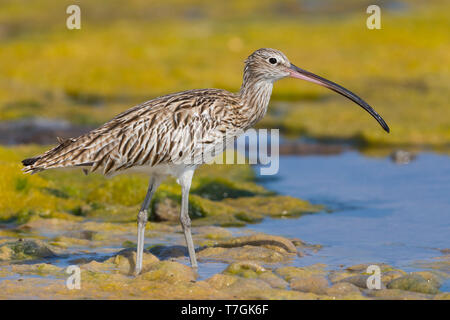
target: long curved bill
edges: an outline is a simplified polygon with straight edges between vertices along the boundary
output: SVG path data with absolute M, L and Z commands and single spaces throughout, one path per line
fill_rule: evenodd
M 386 123 L 378 113 L 368 104 L 358 96 L 350 91 L 339 85 L 333 82 L 312 73 L 297 67 L 294 65 L 292 63 L 288 69 L 291 77 L 301 79 L 315 83 L 330 89 L 346 97 L 354 102 L 360 106 L 370 114 L 374 118 L 375 118 L 385 131 L 389 133 L 390 129 Z

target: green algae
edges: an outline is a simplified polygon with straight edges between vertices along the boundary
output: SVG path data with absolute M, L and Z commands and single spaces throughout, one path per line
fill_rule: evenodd
M 450 292 L 443 292 L 438 294 L 433 297 L 434 300 L 450 300 Z
M 230 181 L 230 180 L 218 177 L 212 179 L 210 178 L 205 178 L 201 177 L 198 181 L 198 186 L 191 190 L 192 194 L 196 194 L 204 198 L 215 201 L 219 201 L 227 198 L 231 198 L 233 199 L 237 198 L 250 197 L 258 195 L 267 195 L 273 193 L 266 190 L 262 187 L 249 182 L 240 181 L 238 182 Z
M 434 297 L 431 295 L 411 291 L 407 291 L 398 289 L 382 289 L 380 290 L 371 290 L 367 293 L 369 297 L 372 297 L 377 299 L 390 300 L 428 300 Z
M 314 10 L 298 1 L 288 0 L 281 4 L 274 1 L 229 1 L 219 4 L 193 0 L 170 5 L 159 2 L 148 4 L 138 1 L 120 7 L 105 0 L 92 4 L 84 0 L 79 3 L 90 14 L 83 17 L 83 29 L 75 32 L 61 28 L 57 18 L 65 8 L 63 3 L 56 6 L 50 1 L 43 0 L 38 6 L 27 7 L 8 1 L 0 5 L 3 31 L 0 35 L 0 61 L 4 61 L 0 81 L 0 119 L 19 119 L 35 116 L 66 119 L 80 124 L 100 124 L 129 107 L 159 95 L 193 88 L 216 87 L 237 91 L 241 82 L 243 61 L 251 51 L 264 45 L 282 49 L 293 63 L 331 79 L 358 93 L 379 111 L 393 129 L 390 135 L 385 134 L 372 119 L 343 98 L 317 86 L 286 80 L 276 84 L 269 114 L 259 126 L 278 128 L 289 134 L 304 135 L 324 140 L 350 140 L 371 145 L 425 144 L 442 146 L 450 141 L 448 105 L 449 62 L 447 32 L 449 25 L 446 13 L 449 5 L 442 1 L 409 1 L 401 14 L 387 9 L 383 11 L 383 29 L 367 30 L 363 17 L 367 4 L 348 0 L 340 1 L 340 5 L 315 6 Z M 293 38 L 306 40 L 309 46 L 300 50 Z M 193 5 L 201 12 L 193 20 L 188 13 Z
M 256 278 L 263 273 L 268 271 L 264 268 L 264 267 L 252 261 L 244 261 L 240 262 L 236 262 L 229 265 L 224 272 L 226 274 L 237 275 L 246 278 Z
M 196 228 L 194 237 L 195 237 L 199 236 L 209 240 L 221 240 L 228 239 L 232 237 L 232 232 L 227 229 L 219 227 L 209 226 L 204 226 L 206 227 L 202 227 Z
M 54 277 L 59 277 L 57 278 L 65 277 L 64 269 L 49 263 L 39 263 L 35 264 L 27 265 L 29 264 L 16 265 L 12 265 L 11 270 L 13 272 L 16 274 L 25 275 L 35 275 L 47 277 L 47 276 Z
M 261 221 L 265 216 L 278 217 L 297 217 L 306 214 L 321 211 L 324 207 L 309 204 L 310 203 L 288 196 L 265 196 L 243 197 L 232 199 L 225 199 L 219 202 L 195 196 L 191 196 L 190 207 L 192 213 L 192 217 L 202 217 L 193 222 L 196 225 L 210 224 L 212 222 L 224 226 L 242 226 L 248 223 L 256 223 Z
M 42 146 L 38 152 L 34 146 L 27 147 L 11 148 L 0 147 L 0 172 L 4 178 L 0 183 L 2 190 L 0 194 L 0 220 L 9 221 L 21 224 L 40 218 L 73 220 L 92 219 L 119 223 L 136 222 L 136 217 L 147 190 L 148 177 L 138 172 L 107 179 L 98 174 L 83 175 L 78 169 L 52 170 L 30 176 L 20 172 L 20 160 L 32 154 L 41 152 L 46 149 Z M 189 204 L 190 208 L 189 212 L 194 225 L 243 226 L 248 223 L 260 222 L 265 216 L 280 217 L 295 217 L 322 210 L 321 206 L 312 205 L 305 201 L 291 197 L 274 195 L 256 183 L 253 171 L 249 165 L 204 165 L 197 171 L 192 184 L 192 191 Z M 181 197 L 181 190 L 173 178 L 169 178 L 157 191 L 151 205 L 150 220 L 178 223 Z
M 162 280 L 170 284 L 175 284 L 181 282 L 190 282 L 195 281 L 196 275 L 192 268 L 180 263 L 171 261 L 162 261 L 159 263 L 151 266 L 148 271 L 140 275 L 141 278 L 150 281 L 160 281 Z
M 419 275 L 415 274 L 416 275 L 406 275 L 393 280 L 387 285 L 387 289 L 396 289 L 417 292 L 427 294 L 434 294 L 438 293 L 439 289 L 439 285 L 436 283 L 426 279 Z
M 36 240 L 23 240 L 19 239 L 18 241 L 5 243 L 0 246 L 0 261 L 5 260 L 24 260 L 53 257 L 55 256 L 55 252 L 54 252 L 44 243 L 40 241 Z
M 71 299 L 232 299 L 353 299 L 448 299 L 448 294 L 433 292 L 415 292 L 411 286 L 401 289 L 363 290 L 347 282 L 340 282 L 330 285 L 327 280 L 333 270 L 328 271 L 326 265 L 319 264 L 302 267 L 279 267 L 274 270 L 255 260 L 232 260 L 222 273 L 215 274 L 204 280 L 197 281 L 197 275 L 193 269 L 177 261 L 180 257 L 169 260 L 160 260 L 154 255 L 146 251 L 143 258 L 143 272 L 138 276 L 133 275 L 136 253 L 134 249 L 126 249 L 114 253 L 108 258 L 94 260 L 87 262 L 80 262 L 81 290 L 69 290 L 65 283 L 67 276 L 66 269 L 47 263 L 0 265 L 0 275 L 8 277 L 19 276 L 10 280 L 0 281 L 0 298 Z M 436 280 L 434 272 L 421 272 L 411 276 L 420 279 L 420 283 L 428 282 L 432 284 Z M 363 265 L 349 267 L 347 273 L 360 274 Z M 206 229 L 203 235 L 209 234 Z

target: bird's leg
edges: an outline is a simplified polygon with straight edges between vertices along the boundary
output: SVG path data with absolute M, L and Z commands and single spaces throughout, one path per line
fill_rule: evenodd
M 148 219 L 148 209 L 152 198 L 160 182 L 156 177 L 151 177 L 150 180 L 149 185 L 146 196 L 143 203 L 137 218 L 138 222 L 137 245 L 137 252 L 135 270 L 135 275 L 139 275 L 142 269 L 143 252 L 144 248 L 145 227 Z
M 180 186 L 181 184 L 182 194 L 181 211 L 180 218 L 186 241 L 189 255 L 192 268 L 196 268 L 198 267 L 196 259 L 195 250 L 191 232 L 191 222 L 188 211 L 189 203 L 189 193 L 193 174 L 193 170 L 185 173 L 179 180 Z

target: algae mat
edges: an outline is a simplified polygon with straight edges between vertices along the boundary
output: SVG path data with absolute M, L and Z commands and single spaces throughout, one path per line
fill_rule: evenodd
M 319 1 L 313 6 L 310 1 L 227 1 L 222 3 L 206 1 L 178 1 L 170 5 L 163 2 L 131 1 L 125 6 L 116 1 L 79 1 L 83 13 L 82 30 L 68 31 L 63 23 L 68 2 L 41 0 L 28 5 L 15 1 L 3 1 L 0 5 L 0 62 L 2 71 L 0 75 L 0 119 L 9 121 L 38 116 L 66 120 L 78 124 L 97 125 L 132 106 L 159 95 L 194 88 L 214 87 L 238 91 L 241 83 L 243 63 L 248 54 L 261 47 L 273 47 L 281 50 L 297 65 L 341 84 L 362 96 L 385 118 L 393 131 L 386 135 L 369 116 L 341 97 L 320 87 L 293 80 L 285 80 L 276 84 L 269 114 L 259 126 L 278 128 L 289 134 L 300 135 L 326 140 L 346 140 L 373 145 L 444 145 L 450 142 L 449 86 L 450 80 L 449 64 L 448 17 L 449 4 L 445 1 L 384 1 L 382 5 L 382 30 L 366 29 L 366 9 L 370 2 L 347 0 L 334 4 L 329 1 Z

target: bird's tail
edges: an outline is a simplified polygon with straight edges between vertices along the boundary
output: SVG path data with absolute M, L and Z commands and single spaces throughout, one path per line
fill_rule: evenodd
M 26 173 L 34 173 L 53 168 L 80 166 L 92 166 L 92 163 L 86 160 L 86 156 L 82 137 L 75 139 L 71 139 L 63 140 L 58 138 L 59 145 L 52 149 L 51 149 L 40 155 L 22 160 L 24 167 L 22 170 Z

